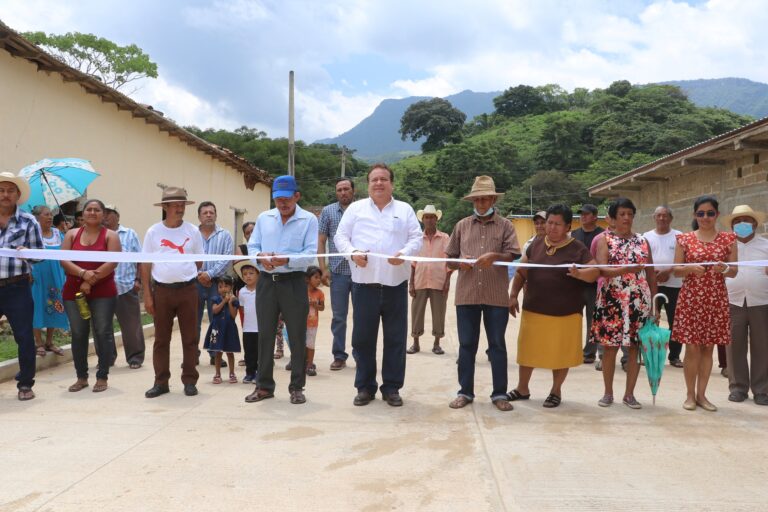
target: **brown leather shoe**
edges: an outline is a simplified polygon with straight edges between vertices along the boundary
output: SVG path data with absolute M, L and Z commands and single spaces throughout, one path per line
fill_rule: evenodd
M 267 390 L 261 389 L 257 387 L 254 392 L 245 397 L 245 402 L 250 403 L 258 402 L 267 399 L 274 397 L 274 393 Z
M 330 370 L 335 371 L 336 371 L 340 370 L 347 366 L 345 360 L 339 359 L 334 359 L 330 366 Z
M 294 390 L 290 392 L 290 400 L 291 404 L 303 404 L 306 402 L 306 398 L 302 390 Z

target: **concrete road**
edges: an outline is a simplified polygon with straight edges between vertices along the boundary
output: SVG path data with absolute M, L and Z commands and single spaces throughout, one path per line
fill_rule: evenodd
M 618 403 L 607 409 L 596 406 L 602 392 L 601 374 L 588 365 L 573 369 L 565 385 L 562 406 L 552 410 L 541 408 L 551 381 L 547 371 L 535 371 L 530 402 L 515 402 L 515 411 L 499 413 L 486 398 L 490 391 L 490 369 L 482 352 L 477 367 L 477 401 L 458 412 L 447 407 L 457 389 L 456 369 L 457 343 L 454 311 L 449 309 L 445 356 L 437 356 L 428 351 L 409 356 L 403 408 L 391 408 L 379 399 L 364 408 L 352 406 L 354 367 L 331 373 L 329 310 L 322 314 L 318 345 L 318 377 L 308 378 L 306 405 L 291 405 L 288 400 L 288 371 L 278 370 L 277 398 L 253 405 L 242 400 L 253 388 L 242 384 L 212 384 L 213 367 L 200 366 L 199 397 L 184 397 L 179 379 L 180 342 L 173 340 L 172 393 L 150 401 L 142 394 L 153 382 L 152 365 L 130 371 L 121 360 L 110 376 L 110 389 L 100 394 L 66 391 L 76 377 L 70 364 L 38 373 L 37 400 L 17 402 L 13 381 L 0 385 L 0 512 L 13 511 L 165 510 L 176 511 L 380 511 L 385 510 L 456 511 L 625 511 L 764 511 L 768 506 L 768 428 L 768 410 L 750 401 L 735 405 L 727 401 L 727 381 L 717 373 L 712 375 L 710 398 L 721 409 L 716 413 L 683 411 L 684 389 L 681 369 L 667 368 L 655 408 L 643 372 L 636 394 L 645 407 L 637 412 Z M 510 388 L 516 383 L 515 347 L 518 323 L 511 321 L 508 331 Z M 623 389 L 624 375 L 619 369 L 616 379 L 617 394 Z

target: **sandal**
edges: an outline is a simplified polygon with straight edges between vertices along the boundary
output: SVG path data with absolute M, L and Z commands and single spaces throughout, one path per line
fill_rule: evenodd
M 68 391 L 71 392 L 78 392 L 85 388 L 89 387 L 87 380 L 82 380 L 78 379 L 75 383 L 70 386 L 69 385 Z
M 142 364 L 137 362 L 133 362 L 129 364 L 130 369 L 138 369 L 142 367 Z
M 414 354 L 420 352 L 420 347 L 418 344 L 414 344 L 406 350 L 407 354 Z
M 438 345 L 434 345 L 432 349 L 432 352 L 437 355 L 442 355 L 444 354 L 444 350 Z
M 274 397 L 274 393 L 266 390 L 261 389 L 256 387 L 254 391 L 250 394 L 245 397 L 245 402 L 250 403 L 258 402 L 267 399 Z
M 507 394 L 507 399 L 510 401 L 525 400 L 529 400 L 531 395 L 530 394 L 530 393 L 525 395 L 521 394 L 517 389 L 514 389 L 508 393 Z
M 244 359 L 242 359 L 238 361 L 238 366 L 246 366 L 246 363 Z
M 280 359 L 284 357 L 284 350 L 280 348 L 278 348 L 279 349 L 276 349 L 273 357 L 275 358 L 273 359 Z
M 51 344 L 44 347 L 45 350 L 49 352 L 53 352 L 55 354 L 59 356 L 63 356 L 64 355 L 64 351 L 59 347 L 55 345 Z
M 234 373 L 230 373 L 229 378 L 229 383 L 237 383 L 238 381 L 238 379 Z
M 554 394 L 550 393 L 543 403 L 543 407 L 548 408 L 554 408 L 559 406 L 561 402 L 561 397 L 558 396 Z
M 306 398 L 302 390 L 294 390 L 290 392 L 290 403 L 293 404 L 303 404 L 306 402 Z
M 470 404 L 473 400 L 465 396 L 459 395 L 454 400 L 449 403 L 449 407 L 453 409 L 459 409 L 464 407 Z
M 212 383 L 215 384 L 221 384 L 222 382 L 221 376 L 219 375 L 215 375 L 212 380 Z
M 36 355 L 40 357 L 45 357 L 46 355 L 46 350 L 44 346 L 37 346 L 36 349 Z
M 504 412 L 513 410 L 513 405 L 505 398 L 501 398 L 493 401 L 493 403 L 499 411 L 503 411 Z
M 18 401 L 25 401 L 30 400 L 35 398 L 35 395 L 31 388 L 26 386 L 18 388 Z
M 102 392 L 108 389 L 107 379 L 97 379 L 96 383 L 93 388 L 92 392 L 96 393 L 98 392 Z

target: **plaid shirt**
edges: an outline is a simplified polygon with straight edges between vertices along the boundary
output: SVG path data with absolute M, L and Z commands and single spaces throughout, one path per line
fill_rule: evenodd
M 20 247 L 32 249 L 44 249 L 43 237 L 40 226 L 32 215 L 22 211 L 17 207 L 15 212 L 9 219 L 6 227 L 0 231 L 0 247 L 14 249 Z M 0 257 L 0 280 L 29 273 L 30 269 L 30 261 L 34 262 L 37 260 L 27 260 L 18 258 Z
M 209 254 L 230 255 L 234 254 L 234 245 L 233 240 L 229 232 L 216 225 L 215 230 L 207 239 L 203 236 L 205 254 Z M 211 279 L 222 277 L 226 273 L 231 261 L 223 260 L 225 261 L 204 261 L 201 271 L 207 272 Z
M 115 281 L 118 291 L 118 295 L 122 295 L 132 290 L 137 276 L 137 263 L 120 262 L 115 270 Z M 141 246 L 137 235 L 135 231 L 122 225 L 119 225 L 117 231 L 123 252 L 129 252 L 136 253 L 141 252 Z
M 319 220 L 319 232 L 327 236 L 328 240 L 328 252 L 333 253 L 338 252 L 334 242 L 334 237 L 344 212 L 339 202 L 335 202 L 323 208 Z M 329 265 L 331 272 L 346 275 L 351 275 L 351 271 L 348 260 L 343 257 L 329 257 Z

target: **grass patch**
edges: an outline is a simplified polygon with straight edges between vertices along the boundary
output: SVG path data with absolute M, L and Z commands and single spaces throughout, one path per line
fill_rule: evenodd
M 0 362 L 18 357 L 18 348 L 11 332 L 10 327 L 6 325 L 2 333 L 0 333 Z M 70 335 L 65 333 L 57 328 L 53 336 L 53 343 L 57 346 L 67 345 L 71 343 L 71 339 Z M 141 320 L 143 325 L 147 325 L 153 323 L 153 317 L 143 312 Z M 119 332 L 120 328 L 117 320 L 113 320 L 113 328 L 115 332 Z M 45 338 L 45 333 L 43 333 L 43 341 Z

